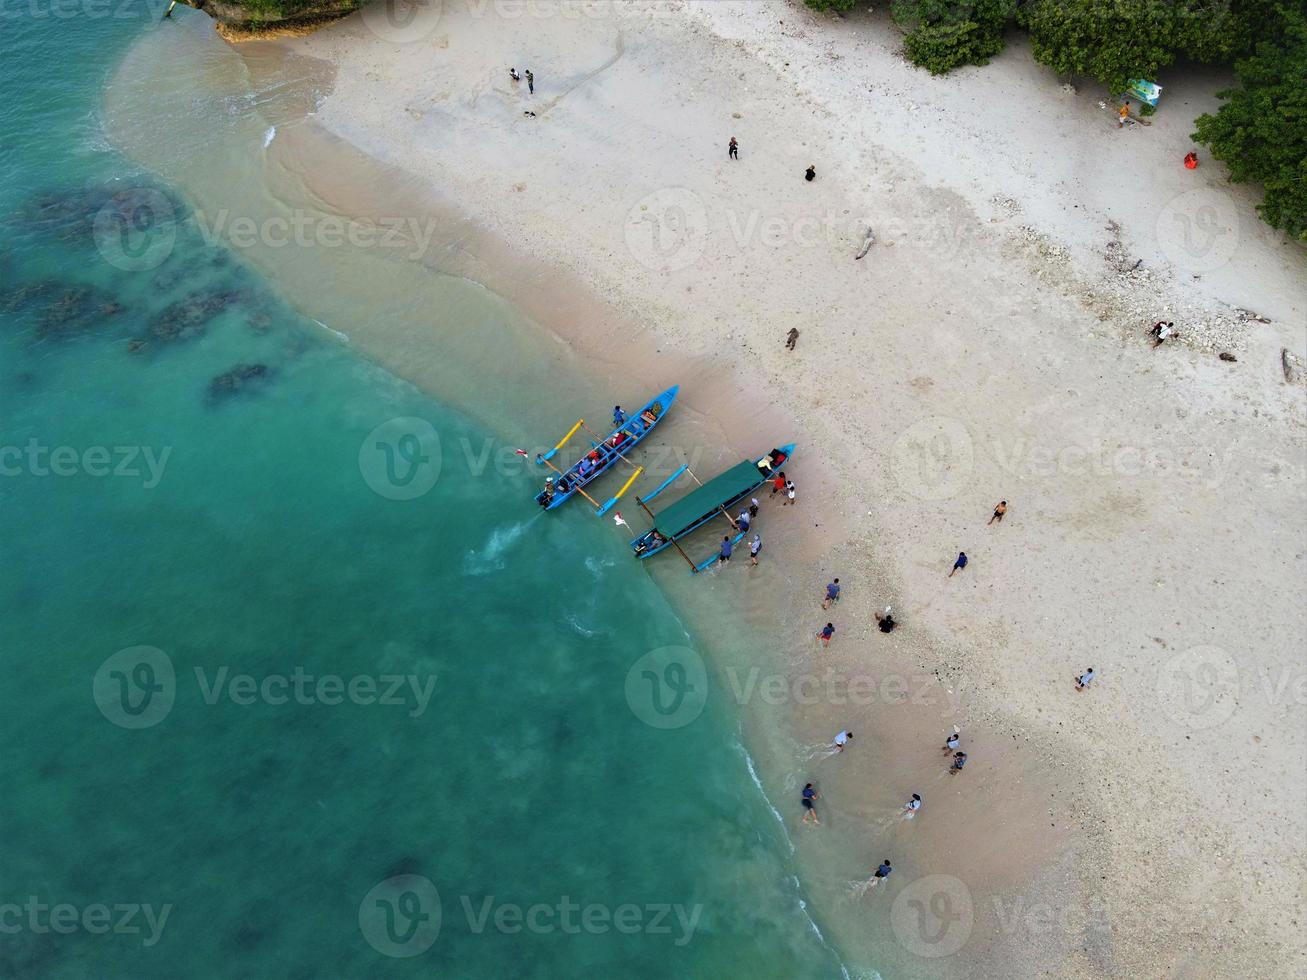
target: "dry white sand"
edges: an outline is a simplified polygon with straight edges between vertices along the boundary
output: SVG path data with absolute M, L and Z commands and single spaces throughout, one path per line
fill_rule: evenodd
M 888 976 L 1287 976 L 1305 968 L 1302 925 L 1307 757 L 1304 387 L 1284 382 L 1280 350 L 1304 351 L 1305 252 L 1259 224 L 1252 190 L 1228 187 L 1217 163 L 1183 169 L 1192 119 L 1229 80 L 1216 73 L 1175 72 L 1153 125 L 1118 131 L 1091 85 L 1068 92 L 1018 45 L 991 64 L 937 79 L 904 64 L 883 14 L 839 21 L 780 3 L 502 3 L 449 0 L 388 21 L 382 7 L 276 48 L 332 63 L 336 86 L 315 117 L 325 128 L 412 175 L 469 224 L 434 262 L 481 278 L 614 375 L 683 382 L 685 401 L 720 426 L 719 448 L 745 454 L 785 435 L 799 440 L 800 507 L 772 518 L 767 579 L 715 577 L 711 596 L 782 627 L 794 668 L 933 679 L 920 698 L 881 692 L 862 703 L 796 703 L 785 722 L 790 743 L 819 743 L 844 726 L 862 736 L 823 784 L 828 826 L 800 838 L 800 857 L 815 882 L 864 874 L 891 848 L 900 872 L 883 894 L 817 909 L 856 965 L 866 933 L 897 940 L 874 960 Z M 821 585 L 832 574 L 847 586 L 830 651 L 815 651 Z M 938 744 L 956 722 L 972 759 L 962 775 L 945 777 Z M 1177 321 L 1183 343 L 1152 351 L 1146 326 L 1162 316 Z M 876 633 L 870 613 L 891 602 L 904 626 L 889 638 Z M 909 826 L 893 810 L 915 790 L 928 802 Z M 508 65 L 535 71 L 536 94 L 509 80 Z M 1070 679 L 1092 663 L 1100 678 L 1079 694 Z M 1011 505 L 1002 525 L 984 524 L 1000 497 Z M 964 573 L 945 577 L 959 549 L 972 557 Z M 1273 322 L 1240 322 L 1235 308 L 1253 309 Z M 795 353 L 781 346 L 791 325 L 802 331 Z M 856 261 L 868 225 L 877 241 Z M 764 769 L 783 752 L 759 750 Z

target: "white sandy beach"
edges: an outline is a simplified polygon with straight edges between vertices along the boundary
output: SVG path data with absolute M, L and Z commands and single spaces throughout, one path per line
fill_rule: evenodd
M 1183 169 L 1193 119 L 1229 81 L 1216 72 L 1176 71 L 1152 125 L 1118 131 L 1089 83 L 1066 88 L 1015 43 L 992 64 L 935 79 L 903 62 L 884 12 L 838 20 L 780 2 L 501 4 L 450 0 L 394 24 L 366 12 L 308 36 L 241 46 L 255 72 L 290 56 L 335 79 L 309 125 L 278 135 L 273 151 L 338 211 L 419 208 L 463 219 L 422 261 L 485 282 L 611 378 L 679 383 L 698 424 L 676 436 L 709 442 L 724 461 L 794 437 L 800 504 L 787 514 L 766 507 L 767 567 L 751 578 L 741 562 L 713 576 L 692 616 L 706 622 L 719 602 L 781 628 L 793 672 L 931 679 L 916 697 L 883 691 L 852 706 L 825 695 L 792 704 L 779 737 L 746 704 L 745 725 L 766 786 L 790 788 L 782 744 L 819 744 L 847 726 L 859 744 L 823 771 L 824 828 L 791 830 L 814 882 L 866 876 L 886 851 L 900 870 L 884 893 L 816 909 L 857 966 L 867 934 L 896 941 L 876 964 L 886 976 L 1275 977 L 1307 968 L 1301 925 L 1307 804 L 1307 612 L 1302 591 L 1307 535 L 1304 385 L 1285 382 L 1280 352 L 1307 346 L 1307 253 L 1259 223 L 1253 189 L 1229 187 L 1215 161 Z M 349 187 L 364 165 L 334 135 L 403 175 L 385 186 Z M 939 742 L 956 723 L 971 761 L 960 776 L 945 776 Z M 1153 351 L 1146 328 L 1156 318 L 1175 319 L 1182 341 Z M 827 617 L 818 607 L 822 585 L 838 574 L 846 597 Z M 872 612 L 892 603 L 903 626 L 889 637 L 876 632 Z M 909 826 L 894 811 L 915 790 L 927 805 Z M 812 638 L 828 617 L 840 629 L 827 653 Z M 508 78 L 508 65 L 534 70 L 536 94 Z M 1100 678 L 1083 694 L 1070 681 L 1089 664 Z M 999 498 L 1011 507 L 1001 525 L 985 526 Z M 795 352 L 782 347 L 792 325 L 802 331 Z M 971 565 L 946 577 L 959 549 Z M 869 225 L 876 242 L 855 261 Z

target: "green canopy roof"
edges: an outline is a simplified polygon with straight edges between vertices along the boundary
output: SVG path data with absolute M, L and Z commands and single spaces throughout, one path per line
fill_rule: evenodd
M 762 484 L 764 477 L 755 462 L 747 460 L 737 464 L 657 514 L 655 527 L 665 538 L 672 538 L 720 505 L 725 504 Z

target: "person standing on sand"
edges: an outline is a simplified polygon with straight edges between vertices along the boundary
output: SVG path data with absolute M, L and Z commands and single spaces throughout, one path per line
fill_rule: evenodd
M 724 536 L 721 546 L 718 561 L 719 564 L 729 563 L 733 548 L 731 540 L 729 536 Z
M 524 73 L 526 79 L 528 83 L 529 93 L 534 94 L 534 74 L 530 69 L 526 69 Z
M 785 472 L 781 471 L 773 481 L 772 488 L 772 496 L 776 495 L 780 491 L 784 490 L 787 482 Z
M 728 146 L 728 157 L 732 159 L 738 160 L 738 144 L 736 139 L 733 135 L 730 139 Z
M 792 327 L 788 333 L 785 346 L 789 350 L 794 351 L 799 335 L 799 331 L 797 327 Z
M 987 525 L 991 525 L 997 521 L 1001 523 L 1007 509 L 1007 505 L 1005 500 L 1001 500 L 995 507 L 992 515 Z
M 761 548 L 761 540 L 759 535 L 755 533 L 753 538 L 750 543 L 750 551 L 751 565 L 757 565 L 759 553 Z
M 843 730 L 832 740 L 837 752 L 842 752 L 847 745 L 853 738 L 853 734 L 851 731 Z
M 947 736 L 946 741 L 943 747 L 943 752 L 953 752 L 957 750 L 960 742 L 960 732 L 954 731 Z
M 826 594 L 821 606 L 823 610 L 827 609 L 834 603 L 839 602 L 840 590 L 839 579 L 837 576 L 826 588 Z
M 923 801 L 919 794 L 914 793 L 909 801 L 906 802 L 903 807 L 904 813 L 903 820 L 913 820 L 916 814 L 920 809 Z
M 1118 128 L 1124 128 L 1125 124 L 1129 117 L 1129 102 L 1123 102 L 1118 111 Z
M 751 519 L 747 509 L 739 513 L 736 522 L 736 527 L 742 532 L 747 533 L 750 527 Z
M 757 498 L 751 498 L 750 504 L 748 508 L 748 513 L 751 520 L 757 517 L 760 507 L 759 502 Z
M 1173 322 L 1159 323 L 1155 328 L 1156 340 L 1154 344 L 1154 349 L 1161 346 L 1164 341 L 1171 337 L 1178 336 L 1178 332 L 1175 331 Z
M 967 760 L 966 752 L 958 751 L 954 753 L 951 768 L 948 770 L 951 775 L 956 774 L 962 770 Z
M 805 172 L 805 181 L 811 182 L 814 180 L 816 175 L 815 166 L 810 165 Z
M 821 639 L 825 647 L 828 647 L 830 640 L 835 632 L 835 628 L 832 623 L 828 622 L 816 636 Z
M 791 481 L 787 481 L 785 485 L 786 499 L 782 505 L 786 505 L 795 504 L 796 500 L 796 485 Z
M 807 824 L 810 816 L 815 826 L 820 824 L 815 808 L 815 801 L 820 798 L 819 792 L 815 790 L 813 784 L 807 783 L 802 792 L 801 801 L 804 811 L 802 822 Z
M 1090 667 L 1075 679 L 1075 684 L 1076 690 L 1080 691 L 1086 689 L 1093 680 L 1095 676 L 1094 668 Z
M 952 577 L 955 572 L 961 569 L 964 569 L 968 563 L 967 555 L 963 552 L 960 552 L 948 577 Z

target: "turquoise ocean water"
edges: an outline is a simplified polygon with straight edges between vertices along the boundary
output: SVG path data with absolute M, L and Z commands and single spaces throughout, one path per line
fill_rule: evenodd
M 277 284 L 195 229 L 185 195 L 118 155 L 101 131 L 100 94 L 124 54 L 160 14 L 159 6 L 31 3 L 0 7 L 6 97 L 0 101 L 0 506 L 5 519 L 0 580 L 4 805 L 0 809 L 0 977 L 559 977 L 839 977 L 842 967 L 804 909 L 788 840 L 747 771 L 730 706 L 712 696 L 691 724 L 659 727 L 696 698 L 675 669 L 698 644 L 607 525 L 577 513 L 537 514 L 522 479 L 505 478 L 504 445 L 481 426 L 490 405 L 442 405 L 363 358 L 281 297 Z

